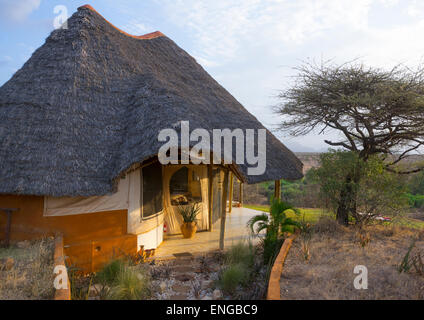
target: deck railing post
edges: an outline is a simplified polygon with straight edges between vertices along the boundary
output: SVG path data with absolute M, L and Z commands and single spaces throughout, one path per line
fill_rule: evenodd
M 227 199 L 228 187 L 228 183 L 229 173 L 227 168 L 225 168 L 224 171 L 223 191 L 222 194 L 222 203 L 221 220 L 220 239 L 219 246 L 220 250 L 224 250 L 225 227 L 226 217 L 226 207 Z
M 232 211 L 233 192 L 233 175 L 231 171 L 229 174 L 229 213 L 233 212 Z
M 208 226 L 208 230 L 211 231 L 212 231 L 213 207 L 213 165 L 211 164 L 209 165 L 208 166 L 208 172 L 209 188 L 208 215 L 209 222 Z

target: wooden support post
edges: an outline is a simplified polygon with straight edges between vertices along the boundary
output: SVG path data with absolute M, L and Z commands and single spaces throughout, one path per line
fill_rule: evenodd
M 219 246 L 220 250 L 224 250 L 225 227 L 226 217 L 226 205 L 227 201 L 228 185 L 228 175 L 229 177 L 228 169 L 224 169 L 224 179 L 223 183 L 222 202 L 221 220 L 220 239 Z
M 274 199 L 282 200 L 281 199 L 281 189 L 280 180 L 275 180 L 275 188 Z
M 239 195 L 240 207 L 243 207 L 243 184 L 240 180 L 240 191 L 239 189 L 240 194 Z
M 211 231 L 212 231 L 213 225 L 212 227 L 213 211 L 213 165 L 211 164 L 209 165 L 208 166 L 208 179 L 209 185 L 208 212 L 208 226 L 209 226 L 208 230 Z
M 6 248 L 9 247 L 10 243 L 11 225 L 12 216 L 12 212 L 20 210 L 16 208 L 0 208 L 0 211 L 3 211 L 6 215 L 7 221 L 6 219 L 5 236 L 5 246 Z
M 232 211 L 233 192 L 233 175 L 231 171 L 229 174 L 229 179 L 230 183 L 229 188 L 229 213 L 233 212 Z

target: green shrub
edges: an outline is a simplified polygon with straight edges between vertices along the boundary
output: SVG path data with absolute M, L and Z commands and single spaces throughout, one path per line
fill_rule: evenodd
M 230 293 L 234 292 L 239 285 L 243 285 L 247 283 L 249 279 L 250 270 L 245 264 L 241 263 L 232 264 L 227 267 L 222 273 L 220 278 L 219 283 L 222 289 L 226 292 Z
M 268 232 L 265 237 L 265 238 L 262 239 L 263 255 L 264 264 L 273 266 L 272 265 L 275 259 L 279 252 L 284 241 L 284 237 L 280 237 L 276 234 L 272 232 Z
M 121 259 L 115 259 L 110 262 L 106 265 L 98 272 L 97 273 L 95 277 L 96 282 L 98 282 L 103 285 L 111 286 L 115 284 L 119 275 L 120 271 L 126 267 L 126 262 Z
M 424 195 L 420 195 L 418 194 L 416 195 L 408 193 L 405 195 L 407 196 L 410 207 L 417 208 L 424 208 Z
M 284 240 L 286 232 L 294 232 L 299 226 L 299 222 L 287 216 L 287 212 L 292 212 L 298 216 L 300 215 L 300 211 L 286 202 L 274 198 L 271 203 L 269 215 L 264 213 L 255 216 L 250 219 L 247 224 L 253 234 L 259 235 L 260 232 L 264 230 L 266 231 L 265 237 L 262 242 L 264 252 L 263 256 L 265 265 L 268 265 L 280 248 Z
M 95 281 L 103 286 L 100 293 L 101 298 L 112 300 L 136 300 L 145 299 L 151 296 L 150 282 L 150 278 L 145 270 L 139 266 L 135 267 L 130 267 L 128 262 L 122 259 L 116 259 L 118 260 L 113 260 L 103 267 L 103 269 L 96 274 Z

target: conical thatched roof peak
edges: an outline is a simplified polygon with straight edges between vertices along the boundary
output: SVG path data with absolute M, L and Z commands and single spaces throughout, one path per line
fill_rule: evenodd
M 54 30 L 46 41 L 0 90 L 0 193 L 63 196 L 80 196 L 102 195 L 113 191 L 117 178 L 132 166 L 156 155 L 162 143 L 157 140 L 159 131 L 183 120 L 190 121 L 190 129 L 203 128 L 210 132 L 214 129 L 225 128 L 257 129 L 264 128 L 245 108 L 220 85 L 188 54 L 160 32 L 135 38 L 116 28 L 90 7 L 83 6 L 68 19 L 68 29 Z M 265 174 L 260 176 L 248 176 L 245 165 L 236 165 L 243 178 L 250 183 L 283 178 L 296 180 L 302 176 L 302 163 L 279 140 L 267 131 L 267 168 Z
M 84 5 L 78 8 L 78 10 L 85 9 L 91 10 L 92 11 L 96 13 L 100 16 L 114 28 L 123 34 L 133 38 L 146 40 L 155 38 L 163 36 L 165 36 L 162 32 L 158 31 L 142 35 L 139 36 L 135 35 L 128 34 L 128 33 L 118 28 L 111 23 L 107 20 L 98 12 L 90 5 L 86 4 L 88 5 Z

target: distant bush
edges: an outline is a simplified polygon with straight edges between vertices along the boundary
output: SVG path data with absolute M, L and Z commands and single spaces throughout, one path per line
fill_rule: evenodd
M 405 195 L 408 197 L 409 205 L 414 208 L 424 208 L 424 195 L 416 194 L 416 195 L 408 193 Z

